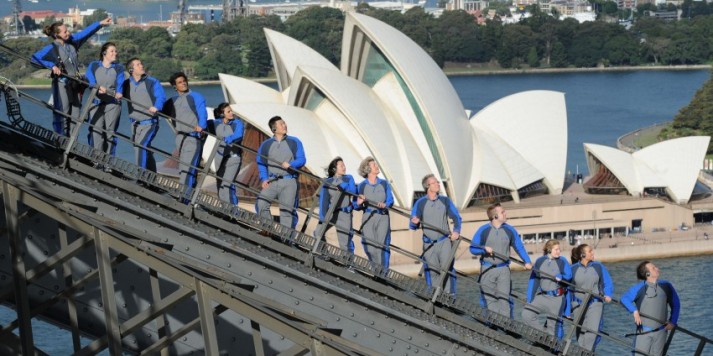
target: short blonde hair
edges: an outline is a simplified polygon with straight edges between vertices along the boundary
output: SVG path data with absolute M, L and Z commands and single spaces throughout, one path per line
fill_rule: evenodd
M 371 171 L 371 169 L 369 166 L 370 162 L 375 161 L 374 157 L 368 156 L 361 161 L 358 171 L 360 176 L 364 178 L 366 178 Z

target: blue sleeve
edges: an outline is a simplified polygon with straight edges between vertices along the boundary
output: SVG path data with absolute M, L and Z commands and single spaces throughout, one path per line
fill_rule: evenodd
M 242 140 L 244 132 L 244 125 L 242 121 L 237 119 L 234 120 L 235 124 L 235 129 L 234 127 L 233 132 L 231 135 L 224 138 L 224 142 L 228 144 L 230 144 L 234 142 Z
M 454 225 L 453 230 L 454 232 L 458 232 L 460 235 L 461 229 L 462 219 L 458 211 L 453 203 L 450 199 L 446 199 L 448 200 L 448 213 L 451 218 L 453 221 Z
M 680 311 L 680 302 L 679 297 L 674 287 L 669 282 L 665 282 L 670 285 L 669 286 L 672 294 L 669 303 L 671 309 L 671 313 L 669 321 L 676 326 Z
M 329 194 L 327 188 L 326 188 L 329 183 L 325 181 L 325 183 L 324 181 L 320 190 L 319 207 L 319 219 L 320 221 L 324 221 L 326 213 L 329 208 Z
M 99 62 L 95 61 L 89 64 L 86 71 L 86 75 L 87 79 L 91 86 L 95 86 L 97 83 L 96 78 L 94 73 L 97 67 Z
M 125 74 L 123 66 L 119 65 L 117 65 L 116 71 L 117 69 L 116 88 L 116 92 L 123 95 L 123 85 L 122 85 L 125 79 Z
M 614 285 L 610 275 L 608 271 L 604 265 L 600 264 L 602 268 L 601 268 L 603 276 L 602 275 L 603 281 L 603 290 L 604 296 L 607 296 L 612 297 L 614 294 Z
M 470 252 L 474 255 L 485 255 L 485 250 L 482 245 L 482 235 L 488 226 L 488 224 L 484 224 L 476 231 L 471 241 Z
M 300 140 L 295 138 L 292 139 L 294 139 L 296 143 L 296 147 L 295 158 L 290 162 L 289 163 L 291 167 L 295 169 L 299 169 L 303 167 L 306 163 L 306 157 L 304 151 L 303 146 Z
M 533 268 L 533 270 L 529 278 L 526 300 L 527 304 L 532 302 L 534 298 L 536 293 L 535 288 L 535 281 L 537 277 L 535 272 Z
M 564 269 L 563 273 L 559 276 L 563 281 L 567 281 L 571 280 L 572 276 L 571 266 L 565 257 L 561 256 L 558 258 L 564 262 Z
M 196 109 L 196 113 L 198 120 L 198 124 L 203 130 L 207 129 L 207 115 L 206 104 L 205 100 L 203 96 L 195 92 L 191 92 L 195 100 Z
M 353 209 L 356 210 L 363 210 L 364 208 L 364 206 L 362 205 L 358 205 L 357 202 L 357 197 L 355 197 L 352 203 L 353 205 Z M 366 180 L 365 180 L 356 186 L 356 189 L 355 194 L 359 195 L 361 190 L 361 187 L 365 184 Z
M 153 82 L 152 89 L 155 99 L 154 105 L 153 106 L 160 112 L 163 108 L 166 98 L 164 90 L 159 81 L 160 80 L 154 79 Z
M 269 177 L 267 166 L 267 152 L 263 152 L 267 150 L 266 143 L 271 142 L 268 140 L 263 142 L 260 146 L 258 150 L 258 154 L 256 156 L 256 161 L 258 168 L 261 182 L 268 181 Z
M 354 178 L 350 175 L 346 175 L 347 178 L 348 176 L 348 180 L 346 186 L 346 191 L 352 194 L 356 194 L 356 188 Z
M 526 264 L 532 262 L 522 242 L 522 240 L 518 232 L 511 226 L 505 225 L 512 231 L 513 235 L 513 246 L 515 250 L 518 255 Z
M 56 65 L 57 65 L 56 58 L 49 60 L 45 57 L 53 50 L 54 44 L 50 43 L 39 50 L 39 51 L 35 52 L 31 58 L 32 62 L 39 64 L 47 68 L 51 68 Z
M 411 222 L 411 218 L 415 217 L 419 219 L 419 221 L 422 217 L 422 209 L 419 208 L 422 206 L 421 202 L 424 197 L 423 197 L 416 201 L 416 202 L 413 206 L 412 211 L 410 215 L 409 222 L 409 229 L 412 230 L 417 230 L 420 226 L 420 222 L 419 224 L 415 224 Z
M 87 40 L 99 30 L 102 26 L 99 22 L 95 22 L 83 30 L 77 33 L 71 35 L 67 42 L 72 43 L 78 48 L 81 47 Z
M 641 288 L 644 282 L 640 282 L 630 288 L 621 298 L 621 302 L 624 307 L 631 313 L 632 313 L 638 310 L 636 305 L 634 301 L 638 292 Z
M 387 180 L 386 183 L 386 189 L 385 193 L 386 197 L 385 203 L 387 209 L 392 207 L 394 203 L 394 199 L 391 186 L 389 182 Z

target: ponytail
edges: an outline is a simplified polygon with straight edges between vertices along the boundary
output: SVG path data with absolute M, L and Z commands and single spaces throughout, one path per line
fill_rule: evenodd
M 58 34 L 60 25 L 61 26 L 65 24 L 61 21 L 57 22 L 55 22 L 51 24 L 47 25 L 43 28 L 43 33 L 49 37 L 56 39 L 56 35 Z

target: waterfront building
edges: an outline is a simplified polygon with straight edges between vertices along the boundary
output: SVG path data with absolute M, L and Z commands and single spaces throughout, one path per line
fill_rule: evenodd
M 265 30 L 277 77 L 278 91 L 244 78 L 220 74 L 220 78 L 226 97 L 240 117 L 264 135 L 271 134 L 265 119 L 278 114 L 290 122 L 290 133 L 302 138 L 308 161 L 306 167 L 313 172 L 319 172 L 335 156 L 340 155 L 346 162 L 358 162 L 364 157 L 373 155 L 392 187 L 397 206 L 408 208 L 423 194 L 420 177 L 432 171 L 443 184 L 444 191 L 460 209 L 475 205 L 507 200 L 519 201 L 522 197 L 543 194 L 560 194 L 564 182 L 567 139 L 567 121 L 564 94 L 550 91 L 532 91 L 513 95 L 495 102 L 475 115 L 464 107 L 447 77 L 429 55 L 403 33 L 371 17 L 351 12 L 346 15 L 340 68 L 335 66 L 315 51 L 296 40 L 270 29 Z M 347 167 L 354 169 L 358 165 L 351 163 Z
M 668 199 L 677 204 L 687 204 L 693 197 L 710 195 L 710 189 L 703 189 L 702 183 L 696 190 L 699 172 L 711 138 L 707 136 L 691 136 L 660 142 L 631 153 L 605 146 L 585 143 L 584 147 L 588 168 L 593 176 L 584 184 L 585 192 L 592 194 L 626 194 L 634 196 L 654 196 Z
M 63 21 L 67 25 L 69 29 L 73 29 L 76 24 L 81 24 L 81 18 L 78 20 L 74 14 L 70 13 L 69 14 L 50 10 L 39 10 L 37 11 L 24 11 L 19 13 L 19 18 L 22 19 L 26 16 L 30 17 L 39 27 L 47 18 L 53 18 L 59 21 Z M 14 21 L 13 15 L 3 17 L 3 21 L 6 26 L 10 26 Z

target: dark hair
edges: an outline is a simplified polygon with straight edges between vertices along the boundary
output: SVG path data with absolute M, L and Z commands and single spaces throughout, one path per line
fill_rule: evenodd
M 106 53 L 109 47 L 115 47 L 116 49 L 116 44 L 112 42 L 105 42 L 101 47 L 99 59 L 102 60 Z
M 572 264 L 578 263 L 582 260 L 585 248 L 589 246 L 588 244 L 582 244 L 572 249 L 571 254 L 571 260 Z
M 43 33 L 49 37 L 54 38 L 56 38 L 57 33 L 59 32 L 59 26 L 60 28 L 63 24 L 64 25 L 63 21 L 59 21 L 48 25 L 44 26 L 43 31 Z
M 329 178 L 333 177 L 336 173 L 337 166 L 338 162 L 342 161 L 343 163 L 343 159 L 339 156 L 337 156 L 330 162 L 326 170 L 326 173 Z
M 133 69 L 134 63 L 132 62 L 136 61 L 140 61 L 140 58 L 136 57 L 133 57 L 127 61 L 125 65 L 127 71 L 130 71 L 130 74 Z
M 642 262 L 637 266 L 636 270 L 637 278 L 640 280 L 646 280 L 647 276 L 649 273 L 647 266 L 647 265 L 651 262 L 647 260 Z
M 224 112 L 225 108 L 230 106 L 230 104 L 226 102 L 223 102 L 216 107 L 213 112 L 215 118 L 218 119 L 222 119 L 224 115 Z
M 175 86 L 176 84 L 176 80 L 181 77 L 183 77 L 186 82 L 188 82 L 188 79 L 186 75 L 182 72 L 177 72 L 173 74 L 172 74 L 169 80 L 170 85 Z
M 275 132 L 276 128 L 276 123 L 281 120 L 284 120 L 279 116 L 273 116 L 273 117 L 269 119 L 268 125 L 271 131 L 274 132 Z
M 489 220 L 493 220 L 497 214 L 496 215 L 495 210 L 496 208 L 501 206 L 500 203 L 496 203 L 489 206 L 486 211 L 486 214 Z

